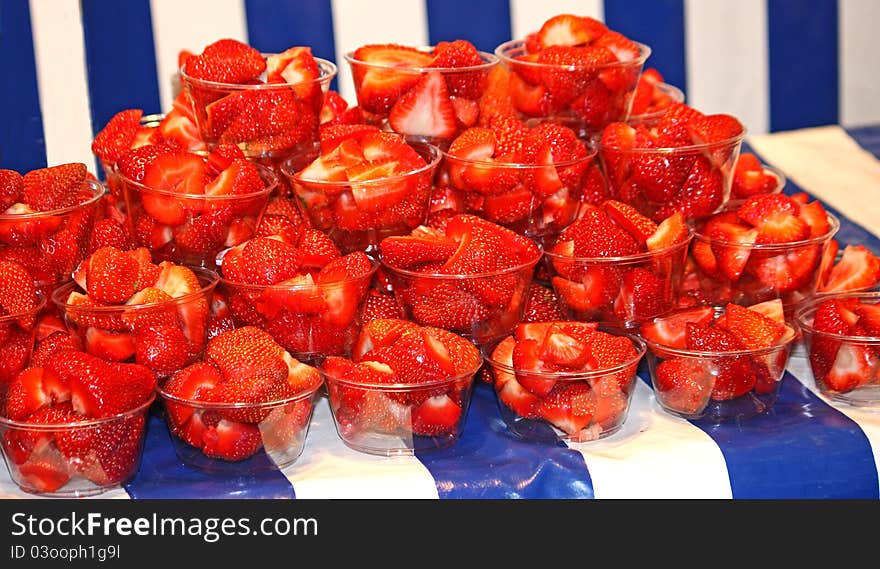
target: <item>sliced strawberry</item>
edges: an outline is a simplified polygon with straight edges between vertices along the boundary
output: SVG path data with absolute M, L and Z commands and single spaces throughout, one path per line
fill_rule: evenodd
M 553 290 L 532 282 L 528 290 L 527 297 L 523 311 L 522 322 L 542 322 L 564 320 L 565 316 L 560 305 L 559 298 Z
M 171 146 L 164 144 L 148 144 L 127 151 L 121 155 L 116 164 L 116 167 L 121 174 L 127 178 L 136 182 L 143 182 L 147 166 L 159 155 L 168 154 L 175 154 L 179 151 Z
M 89 255 L 103 247 L 112 246 L 120 250 L 127 250 L 132 248 L 132 244 L 122 223 L 112 218 L 103 218 L 95 223 L 90 233 L 87 251 Z
M 706 377 L 704 367 L 701 362 L 685 358 L 672 358 L 661 362 L 657 367 L 653 376 L 655 392 L 658 399 L 664 407 L 674 411 L 686 414 L 696 414 L 702 411 L 708 402 L 714 380 L 710 377 Z
M 834 292 L 854 291 L 872 287 L 880 281 L 880 259 L 864 246 L 865 245 L 846 245 L 839 261 L 831 268 L 824 283 L 820 284 L 819 291 L 827 293 Z
M 6 396 L 4 415 L 14 421 L 23 420 L 39 409 L 52 403 L 52 396 L 44 386 L 44 377 L 48 382 L 59 384 L 63 381 L 51 370 L 40 367 L 29 367 L 18 374 L 16 378 L 9 384 Z
M 111 364 L 89 354 L 77 352 L 65 352 L 57 355 L 48 362 L 46 368 L 52 370 L 70 385 L 73 408 L 78 412 L 89 417 L 106 417 L 132 409 L 148 400 L 156 388 L 157 383 L 155 374 L 146 367 L 135 364 Z
M 456 131 L 455 110 L 453 106 L 442 74 L 435 71 L 428 71 L 415 86 L 400 97 L 389 112 L 389 123 L 392 129 L 398 133 L 436 138 L 450 138 Z
M 136 348 L 134 336 L 128 332 L 109 331 L 98 327 L 90 327 L 85 330 L 84 339 L 84 348 L 87 353 L 98 357 L 104 360 L 117 362 L 126 361 L 134 356 Z
M 266 185 L 262 179 L 259 172 L 254 164 L 240 157 L 232 161 L 230 165 L 221 172 L 218 177 L 204 187 L 204 194 L 214 196 L 250 194 L 259 192 L 264 189 Z
M 410 47 L 394 44 L 370 44 L 359 47 L 352 55 L 352 70 L 357 91 L 359 105 L 366 111 L 371 113 L 384 114 L 388 112 L 400 96 L 418 82 L 420 73 L 407 71 L 407 68 L 422 68 L 430 66 L 433 59 L 432 55 Z M 375 65 L 364 65 L 357 62 Z
M 230 250 L 224 255 L 221 270 L 224 278 L 240 283 L 267 285 L 272 285 L 294 277 L 298 275 L 302 261 L 301 252 L 294 246 L 279 239 L 256 237 Z
M 60 454 L 56 453 L 44 453 L 17 467 L 22 486 L 43 493 L 51 493 L 60 489 L 69 481 L 71 476 L 66 462 Z
M 782 300 L 777 298 L 748 306 L 749 309 L 759 313 L 768 318 L 782 324 L 785 324 L 784 307 Z
M 85 163 L 68 163 L 60 165 L 32 170 L 26 173 L 22 179 L 22 191 L 21 198 L 23 203 L 36 211 L 45 211 L 69 207 L 77 204 L 80 198 L 80 190 L 86 178 L 87 171 Z
M 353 350 L 353 357 L 357 362 L 373 349 L 390 346 L 404 333 L 417 327 L 415 323 L 406 320 L 398 319 L 394 319 L 379 318 L 366 323 L 363 327 Z
M 122 154 L 131 147 L 140 124 L 140 120 L 143 114 L 142 109 L 128 109 L 115 114 L 96 135 L 91 146 L 92 151 L 101 160 L 112 166 Z
M 149 142 L 171 145 L 176 145 L 183 149 L 194 152 L 206 150 L 206 146 L 200 135 L 200 131 L 192 117 L 175 108 L 168 112 L 156 128 L 156 131 Z
M 286 83 L 292 85 L 292 89 L 301 100 L 311 101 L 317 97 L 324 98 L 321 88 L 317 81 L 321 75 L 317 62 L 312 55 L 310 47 L 305 46 L 290 48 L 279 54 L 272 55 L 267 58 L 266 83 Z
M 752 249 L 751 245 L 757 242 L 759 230 L 754 228 L 750 229 L 745 225 L 725 222 L 719 222 L 712 225 L 708 231 L 707 236 L 715 240 L 711 247 L 712 252 L 717 261 L 719 270 L 729 279 L 735 281 L 740 278 L 748 262 Z
M 528 419 L 535 419 L 540 416 L 538 410 L 541 402 L 540 398 L 523 387 L 515 377 L 510 376 L 500 385 L 496 380 L 496 389 L 501 402 L 519 416 Z
M 425 263 L 436 262 L 446 262 L 458 249 L 459 245 L 439 232 L 421 232 L 420 237 L 410 236 L 390 237 L 383 239 L 380 243 L 380 253 L 384 262 L 392 266 L 407 269 L 411 269 Z
M 609 30 L 601 21 L 588 17 L 583 17 L 570 14 L 561 14 L 552 17 L 545 21 L 536 36 L 537 45 L 543 49 L 553 45 L 572 46 L 592 43 Z
M 569 435 L 575 435 L 590 425 L 596 410 L 596 396 L 585 381 L 566 381 L 558 384 L 539 404 L 538 412 L 541 417 Z
M 665 219 L 657 226 L 657 230 L 646 239 L 646 246 L 649 251 L 658 251 L 685 242 L 688 238 L 689 230 L 681 212 L 676 212 Z
M 144 365 L 151 369 L 161 376 L 167 376 L 179 369 L 183 368 L 191 359 L 191 350 L 188 338 L 178 326 L 159 326 L 157 327 L 148 327 L 137 334 L 135 358 L 136 363 Z
M 19 315 L 18 322 L 24 329 L 29 329 L 34 325 L 36 314 L 27 314 L 36 308 L 38 301 L 34 280 L 27 269 L 17 262 L 0 260 L 0 314 L 14 314 Z
M 606 213 L 613 221 L 623 228 L 638 242 L 643 245 L 646 243 L 649 238 L 657 232 L 658 226 L 650 219 L 640 214 L 634 207 L 615 200 L 609 200 L 602 203 Z
M 204 445 L 202 449 L 206 456 L 234 462 L 244 460 L 256 454 L 262 447 L 262 437 L 259 428 L 255 425 L 221 419 L 217 425 L 208 427 L 203 436 Z
M 695 144 L 710 144 L 722 142 L 741 135 L 746 131 L 738 119 L 728 114 L 715 114 L 696 118 L 689 123 L 688 127 L 691 133 L 692 139 Z
M 652 320 L 643 324 L 640 329 L 642 335 L 652 342 L 662 345 L 682 349 L 686 347 L 687 330 L 688 324 L 694 324 L 704 326 L 709 324 L 714 319 L 714 310 L 709 306 L 677 311 L 667 316 L 656 317 Z
M 799 213 L 800 205 L 793 201 L 790 197 L 783 194 L 770 194 L 750 197 L 737 208 L 737 215 L 743 220 L 756 227 L 760 227 L 769 218 L 773 216 L 791 215 L 796 217 Z
M 211 363 L 202 361 L 192 364 L 176 372 L 167 382 L 163 388 L 165 392 L 181 399 L 194 401 L 205 400 L 206 394 L 222 382 L 223 377 L 218 368 Z M 175 425 L 183 425 L 188 421 L 195 411 L 194 407 L 166 400 L 166 407 Z
M 775 321 L 754 310 L 734 304 L 728 303 L 725 308 L 725 319 L 717 324 L 735 336 L 747 349 L 761 349 L 776 345 L 784 337 L 786 330 L 786 326 Z
M 567 241 L 574 241 L 573 256 L 580 257 L 609 257 L 630 255 L 640 252 L 639 244 L 629 233 L 613 222 L 603 209 L 585 203 L 579 218 L 561 233 L 551 251 L 561 253 L 563 244 Z
M 259 51 L 239 41 L 232 39 L 221 39 L 205 47 L 201 54 L 187 58 L 184 68 L 184 72 L 191 77 L 208 81 L 224 83 L 241 84 L 257 78 L 266 70 L 266 62 Z
M 396 319 L 403 318 L 405 314 L 403 309 L 393 295 L 379 293 L 375 290 L 371 290 L 366 297 L 361 312 L 361 321 L 365 324 L 377 319 Z
M 827 234 L 830 229 L 830 224 L 826 210 L 818 200 L 815 200 L 801 206 L 797 216 L 806 223 L 810 230 L 810 237 L 819 237 Z
M 788 243 L 800 241 L 810 237 L 810 228 L 804 221 L 797 217 L 787 214 L 773 215 L 765 219 L 758 229 L 757 243 Z
M 246 380 L 250 378 L 267 378 L 274 380 L 286 378 L 288 372 L 287 365 L 283 357 L 286 352 L 269 334 L 253 326 L 244 326 L 221 334 L 210 341 L 205 352 L 206 360 L 216 365 L 226 380 Z
M 23 179 L 20 173 L 13 170 L 5 169 L 0 169 L 0 212 L 5 212 L 11 206 L 20 201 L 23 189 Z
M 875 377 L 880 361 L 875 351 L 870 346 L 844 343 L 839 349 L 828 372 L 818 377 L 831 391 L 842 392 L 847 392 L 869 382 Z
M 446 394 L 442 394 L 429 398 L 413 409 L 412 414 L 412 430 L 415 435 L 437 436 L 455 432 L 462 414 L 462 408 Z
M 30 363 L 31 366 L 44 366 L 52 356 L 62 351 L 82 351 L 82 346 L 77 336 L 72 335 L 66 330 L 58 330 L 37 341 L 34 350 Z
M 451 143 L 448 152 L 450 155 L 467 160 L 482 160 L 493 157 L 495 153 L 496 143 L 495 133 L 492 129 L 481 127 L 472 127 L 459 134 Z

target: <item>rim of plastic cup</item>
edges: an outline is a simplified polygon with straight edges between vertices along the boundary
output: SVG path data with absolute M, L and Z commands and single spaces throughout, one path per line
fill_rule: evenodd
M 436 71 L 442 73 L 462 73 L 486 70 L 491 68 L 500 62 L 500 58 L 495 54 L 478 50 L 478 53 L 484 62 L 476 65 L 457 67 L 415 67 L 376 63 L 355 58 L 355 54 L 356 50 L 347 52 L 343 55 L 344 59 L 351 65 L 362 65 L 377 69 L 384 69 L 398 71 L 402 73 L 426 73 L 432 71 Z M 428 55 L 436 46 L 420 46 L 415 49 Z
M 439 281 L 444 280 L 467 280 L 481 278 L 488 278 L 513 274 L 527 269 L 537 264 L 541 259 L 543 255 L 543 249 L 540 244 L 534 243 L 538 249 L 538 253 L 534 260 L 522 263 L 513 267 L 480 273 L 464 274 L 431 273 L 419 272 L 401 268 L 388 264 L 383 258 L 380 244 L 379 260 L 382 267 L 391 271 L 410 278 L 422 278 L 435 279 Z
M 694 232 L 694 239 L 711 244 L 721 245 L 727 247 L 766 251 L 784 251 L 796 247 L 821 244 L 833 238 L 840 228 L 840 223 L 836 216 L 828 212 L 826 212 L 829 223 L 829 230 L 825 233 L 821 235 L 801 240 L 782 243 L 744 243 L 732 242 L 710 237 L 697 231 Z
M 726 147 L 734 147 L 741 144 L 748 134 L 748 130 L 744 125 L 742 131 L 737 135 L 728 138 L 713 142 L 687 145 L 674 147 L 632 148 L 617 146 L 609 144 L 603 144 L 600 136 L 596 141 L 596 146 L 599 151 L 608 150 L 621 153 L 640 154 L 668 154 L 672 155 L 681 154 L 694 154 L 710 149 Z
M 475 160 L 461 157 L 451 154 L 447 151 L 441 150 L 444 160 L 469 165 L 483 167 L 495 167 L 509 169 L 536 170 L 552 167 L 557 168 L 563 168 L 593 160 L 597 154 L 597 149 L 592 145 L 580 139 L 579 143 L 586 149 L 587 153 L 585 156 L 569 160 L 557 162 L 550 164 L 534 164 L 490 161 L 484 160 Z
M 236 402 L 232 403 L 220 402 L 210 402 L 184 398 L 169 393 L 162 388 L 158 388 L 158 393 L 163 400 L 195 408 L 217 410 L 257 410 L 282 406 L 310 397 L 318 391 L 323 382 L 319 382 L 314 386 L 303 389 L 291 396 L 278 400 L 256 403 Z
M 380 266 L 377 260 L 367 255 L 372 267 L 365 275 L 327 282 L 314 282 L 313 284 L 291 285 L 275 284 L 267 285 L 239 282 L 219 276 L 219 283 L 223 286 L 227 286 L 233 288 L 237 288 L 264 291 L 268 290 L 281 292 L 286 291 L 292 291 L 316 289 L 332 288 L 359 281 L 366 279 L 371 279 Z M 222 270 L 222 255 L 226 252 L 224 251 L 217 257 L 221 261 L 219 264 Z
M 151 187 L 127 177 L 119 170 L 118 166 L 114 165 L 113 171 L 124 184 L 132 185 L 140 190 L 175 198 L 216 202 L 245 200 L 270 194 L 279 184 L 279 176 L 269 168 L 255 162 L 251 162 L 257 169 L 261 177 L 267 184 L 263 189 L 245 194 L 232 194 L 218 195 L 182 193 L 169 190 Z M 206 161 L 206 156 L 199 153 L 188 152 Z
M 268 90 L 313 84 L 318 84 L 329 83 L 338 73 L 338 67 L 332 61 L 322 58 L 314 57 L 321 75 L 317 78 L 293 83 L 288 82 L 280 83 L 268 83 L 250 84 L 228 83 L 199 79 L 186 74 L 186 63 L 181 67 L 179 72 L 182 81 L 186 83 L 200 87 L 219 90 Z M 261 53 L 265 58 L 277 54 L 273 53 Z
M 640 55 L 636 58 L 624 61 L 616 61 L 598 65 L 578 66 L 526 61 L 517 59 L 509 54 L 515 50 L 521 49 L 525 50 L 525 39 L 513 39 L 499 45 L 495 48 L 494 53 L 501 61 L 509 65 L 512 64 L 516 66 L 531 67 L 536 69 L 552 67 L 556 68 L 572 70 L 579 69 L 605 69 L 617 67 L 626 67 L 634 65 L 643 65 L 652 52 L 651 47 L 641 42 L 633 41 L 638 47 L 640 51 Z
M 678 103 L 684 103 L 685 97 L 683 90 L 676 86 L 665 82 L 661 82 L 653 85 L 653 87 L 660 90 L 672 99 L 672 101 Z M 644 121 L 659 118 L 667 108 L 663 107 L 654 111 L 631 115 L 626 122 L 633 121 L 633 122 Z
M 77 204 L 58 209 L 19 214 L 10 214 L 0 213 L 0 222 L 9 221 L 18 221 L 66 214 L 95 203 L 103 197 L 107 192 L 106 186 L 101 182 L 87 178 L 83 183 L 89 186 L 93 193 L 91 197 Z
M 565 380 L 579 380 L 608 375 L 621 372 L 637 364 L 647 352 L 647 345 L 645 340 L 637 335 L 620 331 L 609 332 L 602 331 L 615 336 L 624 337 L 630 340 L 636 350 L 636 355 L 624 362 L 611 367 L 596 369 L 597 370 L 543 372 L 539 371 L 523 370 L 492 359 L 491 354 L 484 356 L 486 362 L 506 373 L 514 374 L 519 373 L 530 377 L 551 378 Z M 485 352 L 494 351 L 500 341 L 484 347 Z
M 797 326 L 803 331 L 813 335 L 821 336 L 839 341 L 862 344 L 880 344 L 880 336 L 858 336 L 838 334 L 817 330 L 811 325 L 815 310 L 825 301 L 839 299 L 870 299 L 880 301 L 880 291 L 854 291 L 852 292 L 826 293 L 814 296 L 803 303 L 795 310 L 794 317 Z
M 324 368 L 323 364 L 318 368 L 326 382 L 342 384 L 347 386 L 379 391 L 401 392 L 406 391 L 413 391 L 433 388 L 450 384 L 465 380 L 473 381 L 474 377 L 479 370 L 483 363 L 483 355 L 478 352 L 478 363 L 474 369 L 441 379 L 420 383 L 373 383 L 334 377 L 327 373 Z
M 158 302 L 128 305 L 124 304 L 104 306 L 86 306 L 66 303 L 66 300 L 78 284 L 73 281 L 64 283 L 52 292 L 52 301 L 64 312 L 70 312 L 83 314 L 94 313 L 101 314 L 124 313 L 155 310 L 174 305 L 184 304 L 205 295 L 210 292 L 216 287 L 220 280 L 219 274 L 215 271 L 201 267 L 181 265 L 193 271 L 201 281 L 206 279 L 207 283 L 198 290 L 190 293 Z
M 687 236 L 685 240 L 655 250 L 643 252 L 631 255 L 607 257 L 593 257 L 571 256 L 551 252 L 550 250 L 545 250 L 544 255 L 552 260 L 559 260 L 564 262 L 579 263 L 604 263 L 633 262 L 647 260 L 661 256 L 679 249 L 688 247 L 695 235 L 693 228 L 686 225 L 687 232 Z
M 429 172 L 435 169 L 444 155 L 438 146 L 426 142 L 414 141 L 406 141 L 413 149 L 423 148 L 429 153 L 430 161 L 426 161 L 426 165 L 401 174 L 369 180 L 359 181 L 330 181 L 304 178 L 300 175 L 304 168 L 294 173 L 291 166 L 300 156 L 295 154 L 285 159 L 281 166 L 282 173 L 292 181 L 299 183 L 329 187 L 345 187 L 356 186 L 360 187 L 374 185 L 381 185 L 392 182 L 401 181 Z
M 156 391 L 153 391 L 145 402 L 131 409 L 106 417 L 85 419 L 81 421 L 54 423 L 34 423 L 22 421 L 16 421 L 0 415 L 0 426 L 17 429 L 26 430 L 49 431 L 55 431 L 60 429 L 93 427 L 115 421 L 131 418 L 141 413 L 145 413 L 156 398 Z

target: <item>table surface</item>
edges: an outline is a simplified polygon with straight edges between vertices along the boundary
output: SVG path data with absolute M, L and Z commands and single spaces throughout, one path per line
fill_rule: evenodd
M 379 457 L 359 453 L 346 447 L 336 434 L 326 397 L 318 401 L 302 455 L 293 465 L 246 477 L 208 475 L 182 466 L 174 453 L 166 426 L 154 416 L 149 423 L 142 465 L 132 483 L 99 496 L 103 498 L 354 498 L 387 499 L 405 498 L 578 499 L 603 498 L 836 499 L 841 498 L 880 499 L 880 413 L 833 403 L 817 391 L 801 347 L 791 357 L 776 405 L 764 415 L 742 422 L 717 425 L 677 418 L 661 410 L 654 398 L 646 372 L 641 373 L 623 429 L 608 438 L 587 443 L 532 443 L 513 438 L 501 419 L 493 390 L 487 384 L 477 384 L 461 440 L 451 448 L 409 457 Z M 824 202 L 843 222 L 837 237 L 841 244 L 862 243 L 880 255 L 880 200 L 874 199 L 880 187 L 880 127 L 845 129 L 831 126 L 750 137 L 746 146 L 788 176 L 787 193 L 805 191 Z M 0 468 L 0 498 L 31 497 L 16 488 L 5 468 Z

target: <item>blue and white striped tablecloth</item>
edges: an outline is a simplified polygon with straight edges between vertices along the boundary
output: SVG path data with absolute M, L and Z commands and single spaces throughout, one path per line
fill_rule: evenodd
M 738 424 L 711 425 L 676 418 L 660 410 L 645 376 L 637 383 L 628 417 L 621 431 L 604 440 L 574 444 L 538 444 L 516 440 L 506 429 L 498 411 L 494 393 L 485 383 L 477 386 L 461 441 L 451 449 L 412 457 L 376 457 L 349 450 L 337 436 L 325 398 L 317 405 L 302 457 L 291 466 L 253 477 L 211 476 L 184 468 L 176 458 L 165 425 L 157 418 L 151 419 L 141 470 L 127 487 L 102 495 L 106 498 L 485 498 L 720 498 L 725 499 L 778 498 L 836 499 L 841 498 L 879 499 L 878 466 L 880 459 L 880 413 L 830 403 L 817 392 L 802 350 L 792 355 L 777 404 L 767 414 Z M 880 139 L 877 128 L 844 129 L 832 126 L 751 137 L 748 147 L 785 172 L 790 180 L 786 192 L 806 191 L 819 198 L 841 217 L 840 244 L 861 242 L 880 255 L 880 215 L 875 208 L 880 187 Z M 4 469 L 0 470 L 0 497 L 25 497 L 15 486 Z

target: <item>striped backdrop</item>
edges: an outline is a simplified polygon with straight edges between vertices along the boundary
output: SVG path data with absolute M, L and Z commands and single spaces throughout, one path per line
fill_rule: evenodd
M 185 48 L 197 52 L 214 40 L 228 36 L 246 41 L 262 51 L 278 51 L 294 45 L 311 45 L 316 55 L 341 63 L 335 87 L 350 101 L 354 100 L 350 75 L 341 55 L 367 42 L 393 42 L 422 45 L 463 37 L 487 52 L 503 41 L 524 36 L 554 14 L 569 12 L 603 19 L 608 25 L 654 48 L 647 64 L 659 69 L 669 82 L 683 89 L 689 102 L 704 111 L 736 114 L 753 134 L 827 124 L 860 125 L 880 122 L 880 61 L 872 49 L 880 8 L 877 0 L 545 0 L 0 0 L 0 57 L 5 64 L 0 100 L 4 114 L 0 123 L 0 167 L 24 170 L 71 161 L 93 162 L 89 147 L 93 135 L 116 111 L 137 106 L 147 113 L 169 110 L 178 51 Z

